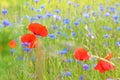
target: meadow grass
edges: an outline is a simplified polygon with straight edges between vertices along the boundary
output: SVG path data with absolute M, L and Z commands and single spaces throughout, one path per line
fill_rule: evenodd
M 8 10 L 8 14 L 4 16 L 1 12 L 0 15 L 0 44 L 3 48 L 0 52 L 0 80 L 79 80 L 80 77 L 80 76 L 84 75 L 84 79 L 80 79 L 81 80 L 105 80 L 108 78 L 112 78 L 115 80 L 119 80 L 120 76 L 120 71 L 119 66 L 120 68 L 120 62 L 119 58 L 120 54 L 120 47 L 116 46 L 116 42 L 120 40 L 119 35 L 120 37 L 120 30 L 116 30 L 117 27 L 120 26 L 120 22 L 116 23 L 114 21 L 112 16 L 117 15 L 120 17 L 120 2 L 119 0 L 69 0 L 40 0 L 40 2 L 36 3 L 32 0 L 16 0 L 18 1 L 10 0 L 0 0 L 0 12 L 4 8 Z M 44 38 L 40 37 L 39 40 L 39 46 L 35 49 L 28 53 L 22 50 L 22 48 L 20 38 L 23 34 L 32 32 L 28 31 L 27 26 L 32 22 L 38 22 L 46 26 L 49 32 L 49 34 L 54 34 L 54 38 L 50 38 L 52 37 L 48 36 Z M 99 59 L 93 58 L 88 61 L 79 61 L 75 60 L 73 54 L 75 50 L 78 47 L 83 47 L 87 49 L 88 51 L 94 55 L 104 58 L 108 53 L 112 52 L 114 56 L 111 60 L 115 65 L 115 70 L 111 70 L 104 73 L 100 73 L 99 71 L 94 70 L 95 65 L 97 64 Z M 12 49 L 8 46 L 8 42 L 12 39 L 15 39 L 17 42 L 17 48 L 16 48 L 14 53 L 13 54 L 10 50 Z M 105 17 L 104 14 L 109 11 L 107 7 L 113 7 L 117 10 L 116 11 L 110 13 L 110 17 Z M 2 26 L 2 20 L 5 20 L 3 19 L 8 19 L 11 23 L 9 27 Z M 64 48 L 68 50 L 66 54 L 58 54 L 58 50 L 63 50 Z M 87 64 L 90 66 L 90 70 L 83 70 L 83 64 Z M 69 24 L 64 24 L 62 20 L 66 18 L 70 19 L 69 20 Z M 55 20 L 53 16 L 58 14 L 61 18 L 61 20 Z M 99 8 L 99 4 L 102 3 L 103 8 L 104 6 L 104 11 L 100 11 Z M 86 18 L 82 15 L 85 13 L 89 13 L 90 14 L 90 18 Z M 52 17 L 46 17 L 46 13 L 49 13 L 53 14 Z M 102 27 L 107 26 L 110 28 L 112 28 L 112 30 L 106 30 Z M 65 76 L 64 72 L 69 72 L 72 74 L 69 76 Z M 58 13 L 53 12 L 57 9 L 60 9 L 61 11 L 62 12 Z M 79 26 L 74 26 L 74 22 L 80 22 Z M 104 38 L 105 33 L 110 35 L 110 37 L 106 38 Z M 38 19 L 37 17 L 38 15 L 42 15 L 43 19 Z M 92 33 L 94 38 L 94 39 L 87 35 Z M 75 7 L 76 3 L 81 5 L 79 7 Z M 91 8 L 89 9 L 85 8 L 88 4 Z M 40 8 L 41 5 L 44 5 L 45 8 L 43 9 Z M 92 12 L 95 12 L 96 17 L 92 15 Z M 31 17 L 36 19 L 30 22 Z M 118 3 L 119 7 L 115 7 L 115 4 Z M 68 3 L 70 1 L 74 3 L 70 5 Z M 51 26 L 57 27 L 58 25 L 58 28 L 51 28 Z M 72 32 L 75 32 L 75 36 L 72 35 Z M 57 32 L 61 32 L 60 36 Z M 65 61 L 70 59 L 70 62 Z M 89 28 L 92 30 L 85 30 Z M 28 6 L 26 2 L 30 2 L 28 4 Z M 29 9 L 33 8 L 33 10 Z M 40 12 L 38 11 L 36 10 L 40 10 Z M 71 26 L 71 28 L 67 27 Z M 107 46 L 104 45 L 106 44 Z

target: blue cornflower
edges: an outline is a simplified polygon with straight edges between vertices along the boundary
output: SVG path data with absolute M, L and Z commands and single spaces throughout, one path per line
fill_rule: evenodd
M 115 80 L 112 78 L 108 78 L 105 80 Z
M 61 20 L 61 16 L 55 15 L 53 15 L 53 18 L 56 20 Z
M 67 18 L 63 20 L 64 25 L 65 24 L 69 24 L 69 22 L 70 22 L 68 18 Z
M 41 9 L 36 9 L 36 13 L 37 11 L 39 14 L 40 10 Z
M 83 75 L 81 75 L 79 79 L 80 80 L 84 80 L 85 76 Z
M 31 57 L 31 60 L 34 61 L 35 61 L 35 57 Z
M 70 1 L 69 2 L 68 0 L 68 4 L 71 5 L 74 3 Z
M 57 13 L 60 13 L 62 11 L 58 9 L 54 11 Z
M 38 3 L 40 0 L 34 0 L 34 2 Z
M 81 5 L 79 4 L 75 4 L 75 7 L 79 7 Z
M 64 76 L 71 76 L 73 74 L 69 71 L 65 72 L 64 71 Z
M 59 35 L 63 34 L 59 31 L 56 33 Z
M 118 15 L 114 15 L 113 18 L 115 23 L 116 22 L 117 24 L 119 16 Z
M 120 31 L 120 27 L 115 28 Z
M 32 50 L 31 48 L 23 47 L 23 50 L 28 53 L 29 52 L 33 51 Z
M 2 12 L 2 14 L 6 15 L 8 12 L 8 10 L 7 9 L 3 9 Z
M 37 19 L 40 19 L 44 17 L 41 15 L 36 16 L 39 18 Z
M 7 20 L 3 20 L 2 23 L 4 26 L 9 26 L 10 24 L 11 23 Z
M 28 6 L 29 4 L 29 2 L 25 2 L 25 5 Z
M 76 32 L 72 31 L 72 36 L 75 37 L 76 36 Z
M 65 48 L 63 50 L 59 50 L 58 53 L 59 54 L 65 54 L 69 51 Z
M 10 48 L 10 52 L 13 53 L 16 51 L 16 50 L 12 48 L 11 50 Z
M 27 47 L 31 44 L 27 42 L 26 42 L 24 43 L 22 43 L 22 47 Z
M 79 22 L 74 22 L 74 25 L 77 26 L 81 23 Z
M 50 13 L 46 13 L 46 17 L 51 17 L 53 15 Z
M 111 12 L 115 12 L 115 8 L 113 7 L 111 7 L 109 11 Z
M 110 16 L 110 14 L 111 13 L 107 12 L 104 14 L 106 17 Z
M 51 28 L 54 29 L 58 29 L 58 26 L 51 25 Z
M 38 19 L 35 17 L 30 17 L 30 22 L 32 22 Z
M 31 6 L 30 9 L 30 10 L 34 11 L 35 9 L 35 8 Z
M 73 27 L 69 26 L 68 26 L 69 29 Z
M 87 64 L 83 64 L 83 70 L 89 70 L 90 68 L 91 67 Z
M 104 9 L 104 8 L 101 4 L 99 7 L 100 11 L 103 11 Z
M 89 18 L 90 16 L 88 13 L 84 13 L 83 15 L 85 18 Z
M 73 61 L 71 59 L 67 59 L 67 60 L 65 61 L 69 63 Z
M 116 3 L 115 5 L 116 7 L 120 6 L 120 4 Z
M 91 7 L 92 6 L 88 5 L 87 4 L 86 9 L 90 9 Z
M 116 42 L 116 46 L 120 46 L 120 42 Z
M 55 37 L 56 39 L 55 34 L 48 34 L 48 35 L 51 39 L 55 39 Z
M 46 7 L 43 5 L 41 5 L 40 8 L 43 9 Z
M 113 29 L 107 26 L 102 27 L 107 31 L 109 31 Z
M 110 36 L 110 34 L 106 34 L 105 33 L 104 38 L 109 38 Z

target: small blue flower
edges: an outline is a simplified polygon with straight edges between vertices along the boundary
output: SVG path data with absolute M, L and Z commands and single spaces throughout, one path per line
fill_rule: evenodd
M 56 33 L 59 35 L 63 34 L 59 31 Z
M 115 23 L 116 22 L 117 24 L 119 16 L 118 15 L 114 15 L 113 18 Z
M 73 74 L 71 72 L 67 71 L 68 72 L 64 72 L 64 76 L 71 76 Z
M 48 17 L 48 18 L 52 16 L 52 14 L 50 13 L 46 13 L 46 17 Z
M 11 50 L 10 48 L 10 52 L 13 53 L 16 51 L 16 50 L 12 48 Z
M 43 5 L 41 5 L 40 8 L 43 9 L 46 7 Z
M 105 80 L 115 80 L 112 78 L 108 78 Z
M 69 26 L 67 27 L 70 29 L 73 27 Z
M 35 17 L 30 17 L 30 22 L 37 20 L 37 18 Z
M 58 29 L 58 26 L 51 25 L 51 28 L 54 29 Z
M 34 11 L 35 9 L 35 8 L 31 6 L 30 9 L 30 10 Z
M 87 64 L 83 64 L 83 70 L 89 70 L 90 68 L 91 67 Z
M 70 1 L 69 2 L 68 0 L 68 4 L 71 5 L 74 3 Z
M 38 3 L 40 0 L 34 0 L 34 2 Z
M 65 61 L 69 63 L 73 61 L 71 59 L 67 59 L 67 60 Z
M 35 61 L 35 57 L 31 57 L 31 60 L 34 61 Z
M 75 37 L 76 35 L 76 34 L 73 30 L 72 32 L 72 36 Z
M 116 30 L 120 31 L 120 27 L 117 27 Z
M 107 26 L 102 27 L 107 31 L 109 31 L 113 29 Z
M 58 53 L 59 54 L 65 54 L 69 51 L 65 48 L 63 50 L 59 50 Z
M 27 47 L 31 44 L 27 42 L 26 42 L 24 43 L 22 43 L 22 47 Z
M 42 19 L 44 17 L 41 15 L 36 16 L 39 18 L 37 19 Z
M 9 26 L 10 24 L 11 23 L 7 20 L 3 20 L 2 23 L 4 26 Z
M 101 4 L 99 8 L 101 12 L 102 10 L 103 12 L 104 8 Z
M 54 34 L 48 34 L 48 35 L 51 39 L 55 39 L 56 38 Z
M 39 14 L 40 10 L 41 9 L 36 9 L 36 13 L 37 11 Z
M 105 33 L 104 38 L 109 38 L 110 36 L 110 34 L 106 34 Z
M 115 12 L 116 9 L 113 7 L 111 7 L 109 11 L 111 12 Z
M 80 80 L 84 80 L 85 76 L 83 75 L 81 75 L 79 79 Z
M 106 17 L 110 16 L 110 14 L 111 13 L 107 12 L 105 14 Z
M 67 18 L 63 20 L 64 25 L 65 24 L 69 24 L 69 19 Z
M 25 2 L 25 5 L 28 6 L 29 4 L 29 2 Z
M 120 46 L 120 42 L 116 42 L 116 46 Z
M 23 47 L 23 50 L 28 53 L 29 52 L 33 51 L 32 50 L 32 49 L 25 47 Z
M 60 13 L 62 11 L 58 9 L 54 11 L 57 13 Z
M 89 18 L 90 16 L 88 13 L 84 13 L 83 15 L 85 18 Z
M 53 15 L 53 18 L 56 20 L 61 20 L 61 16 L 55 15 Z
M 79 7 L 81 5 L 79 4 L 75 4 L 75 7 Z
M 79 22 L 74 22 L 74 25 L 77 26 L 81 23 Z
M 2 14 L 6 15 L 8 12 L 8 10 L 7 9 L 3 9 L 2 12 Z
M 88 5 L 87 4 L 86 9 L 90 9 L 91 7 L 92 6 Z

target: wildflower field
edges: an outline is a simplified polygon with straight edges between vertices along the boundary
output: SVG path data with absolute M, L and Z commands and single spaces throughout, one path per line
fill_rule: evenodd
M 120 80 L 120 0 L 0 0 L 0 58 L 0 80 Z

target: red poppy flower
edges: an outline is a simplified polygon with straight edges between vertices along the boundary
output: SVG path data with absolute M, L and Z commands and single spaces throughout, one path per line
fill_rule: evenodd
M 88 53 L 88 51 L 83 48 L 80 48 L 76 49 L 76 50 L 74 54 L 75 59 L 80 60 L 89 60 L 90 56 Z
M 11 40 L 8 44 L 11 48 L 16 48 L 16 41 L 15 40 Z
M 44 37 L 48 35 L 48 31 L 47 31 L 46 27 L 41 24 L 37 23 L 31 23 L 28 27 L 28 29 L 36 35 L 38 35 Z
M 29 43 L 29 44 L 28 48 L 35 48 L 38 44 L 36 36 L 33 34 L 26 34 L 21 37 L 21 42 L 24 43 Z
M 102 74 L 103 73 L 109 70 L 114 69 L 114 65 L 111 64 L 105 61 L 102 60 L 101 59 L 95 67 L 95 70 L 99 70 Z M 104 59 L 109 60 L 110 60 L 111 57 L 112 59 L 112 54 L 110 54 Z

